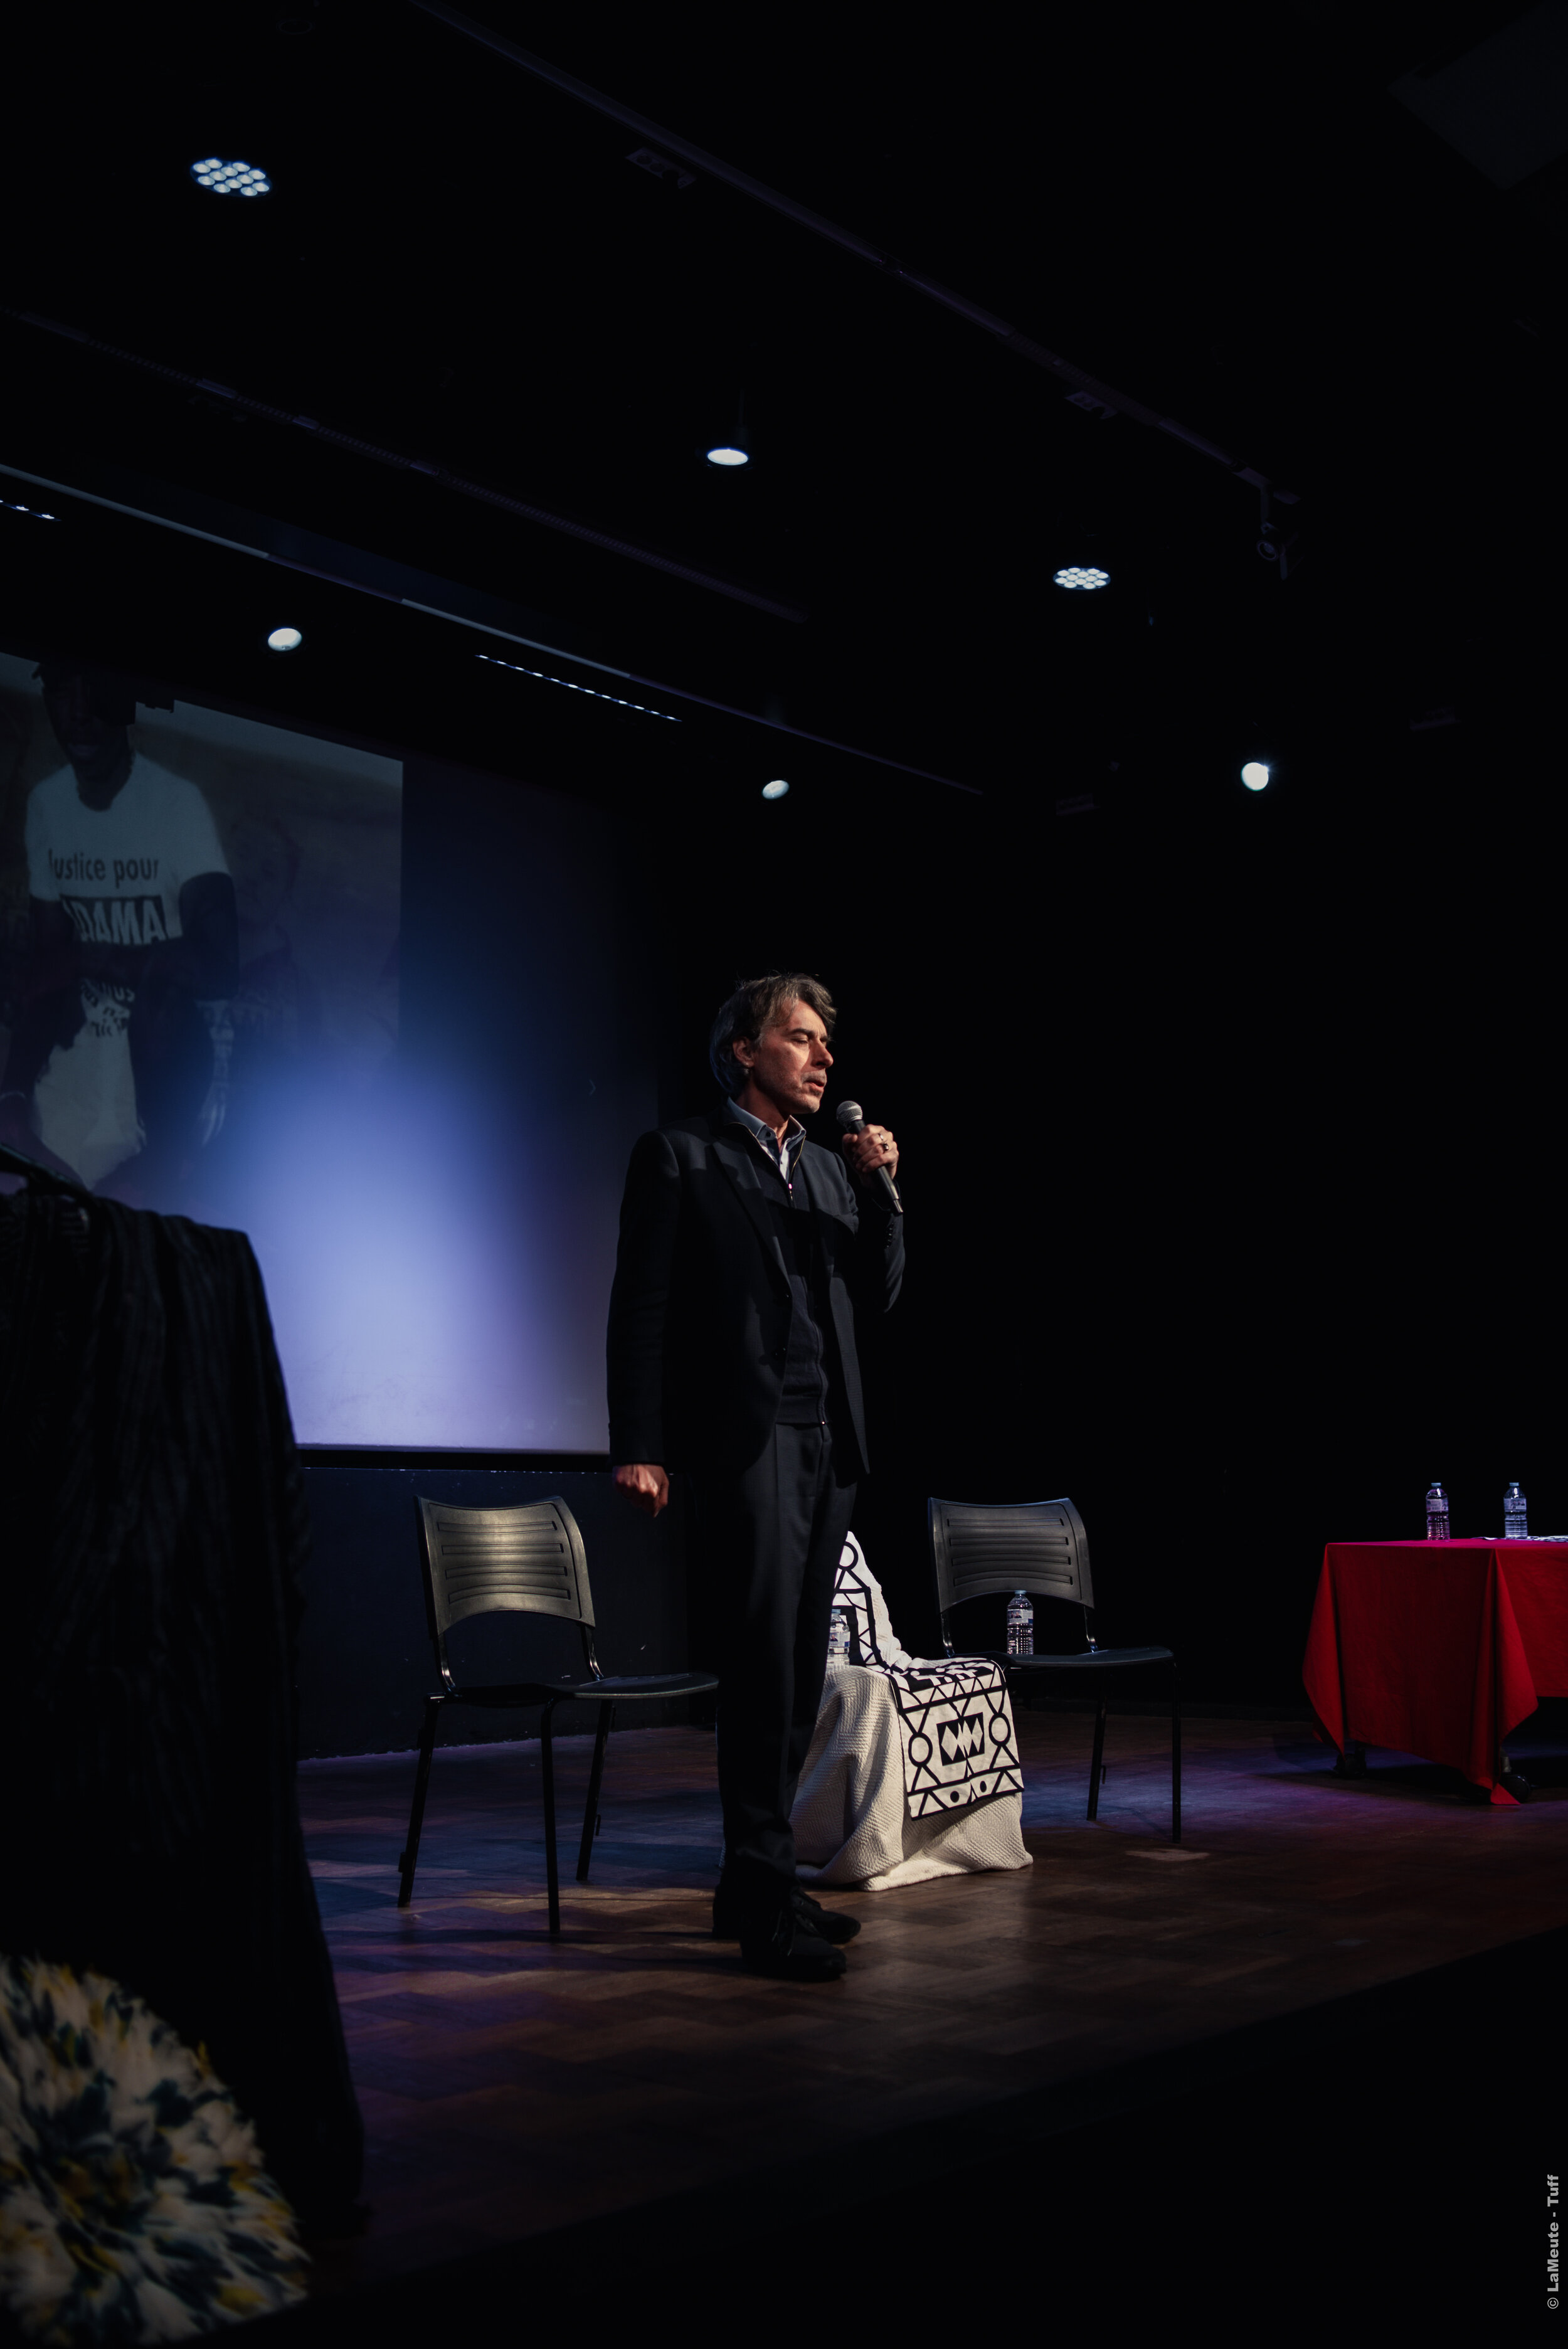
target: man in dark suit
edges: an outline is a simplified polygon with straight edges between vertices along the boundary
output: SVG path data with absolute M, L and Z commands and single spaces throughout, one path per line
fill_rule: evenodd
M 717 1635 L 719 1775 L 726 1859 L 715 1901 L 715 1935 L 737 1939 L 751 1970 L 797 1981 L 833 1979 L 846 1970 L 841 1949 L 858 1922 L 823 1910 L 797 1885 L 789 1816 L 821 1696 L 834 1578 L 867 1455 L 855 1314 L 891 1308 L 902 1283 L 903 1224 L 878 1176 L 899 1163 L 892 1135 L 878 1125 L 843 1138 L 843 1158 L 807 1141 L 801 1120 L 822 1106 L 835 1010 L 826 988 L 804 974 L 785 972 L 743 984 L 719 1010 L 710 1038 L 710 1062 L 727 1097 L 712 1112 L 642 1135 L 633 1152 L 624 1196 L 608 1337 L 610 1431 L 616 1485 L 655 1516 L 666 1503 L 671 1468 L 689 1474 L 696 1539 Z

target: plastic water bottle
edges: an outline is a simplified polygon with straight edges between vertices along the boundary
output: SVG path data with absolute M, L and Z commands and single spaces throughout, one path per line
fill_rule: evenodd
M 1426 1537 L 1429 1540 L 1448 1541 L 1450 1537 L 1449 1503 L 1439 1482 L 1434 1482 L 1429 1488 L 1426 1497 Z
M 1504 1540 L 1524 1540 L 1528 1538 L 1527 1523 L 1527 1503 L 1518 1481 L 1509 1484 L 1503 1502 Z
M 1007 1652 L 1009 1656 L 1026 1657 L 1033 1654 L 1034 1608 L 1026 1591 L 1016 1590 L 1009 1601 L 1007 1610 Z
M 851 1653 L 850 1626 L 848 1610 L 842 1608 L 835 1608 L 831 1610 L 828 1654 L 830 1661 L 839 1660 L 847 1661 Z

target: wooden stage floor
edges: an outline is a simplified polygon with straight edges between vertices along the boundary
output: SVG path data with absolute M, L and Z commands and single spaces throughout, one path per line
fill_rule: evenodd
M 1084 1819 L 1090 1722 L 1081 1715 L 1020 1713 L 1029 1869 L 832 1898 L 863 1919 L 844 1982 L 805 1990 L 751 1979 L 707 1930 L 719 1837 L 711 1736 L 695 1728 L 620 1733 L 611 1742 L 592 1885 L 565 1889 L 563 1941 L 546 1938 L 537 1744 L 438 1750 L 412 1909 L 394 1905 L 414 1760 L 407 1754 L 309 1763 L 301 1769 L 302 1806 L 367 2134 L 366 2233 L 322 2251 L 317 2288 L 328 2293 L 805 2161 L 850 2180 L 892 2146 L 977 2140 L 1021 2103 L 1097 2094 L 1176 2051 L 1223 2046 L 1233 2035 L 1568 1923 L 1568 1787 L 1547 1787 L 1517 1810 L 1469 1802 L 1456 1779 L 1411 1761 L 1377 1754 L 1366 1781 L 1339 1781 L 1305 1723 L 1200 1720 L 1187 1725 L 1184 1857 L 1170 1856 L 1166 1728 L 1158 1718 L 1112 1717 L 1099 1823 Z M 563 1857 L 571 1878 L 590 1749 L 586 1737 L 560 1744 Z

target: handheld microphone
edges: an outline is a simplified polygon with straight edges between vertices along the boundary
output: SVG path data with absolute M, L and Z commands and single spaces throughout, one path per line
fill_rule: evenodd
M 859 1134 L 866 1131 L 863 1112 L 859 1102 L 846 1100 L 838 1105 L 835 1114 L 841 1129 L 847 1133 Z M 902 1205 L 896 1186 L 885 1165 L 879 1165 L 876 1174 L 886 1200 L 895 1213 L 903 1215 Z

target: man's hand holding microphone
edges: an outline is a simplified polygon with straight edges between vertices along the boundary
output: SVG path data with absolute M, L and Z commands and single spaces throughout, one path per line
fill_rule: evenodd
M 842 1132 L 842 1148 L 860 1183 L 878 1187 L 894 1212 L 903 1213 L 895 1181 L 899 1154 L 892 1131 L 879 1125 L 866 1125 L 860 1103 L 847 1100 L 839 1104 L 835 1114 Z

